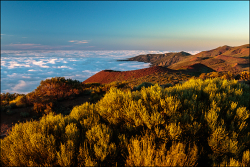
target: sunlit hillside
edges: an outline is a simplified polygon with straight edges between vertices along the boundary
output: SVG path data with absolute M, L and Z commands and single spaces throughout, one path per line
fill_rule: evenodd
M 169 66 L 168 68 L 173 69 L 178 69 L 182 67 L 183 66 L 191 65 L 196 63 L 200 63 L 216 71 L 220 72 L 226 72 L 230 71 L 236 73 L 242 71 L 249 71 L 249 49 L 250 51 L 249 44 L 248 44 L 244 45 L 235 47 L 225 46 L 220 47 L 208 51 L 204 51 L 199 53 L 195 55 L 190 56 L 183 60 Z
M 162 66 L 167 67 L 173 70 L 186 69 L 191 66 L 195 64 L 201 64 L 212 70 L 219 72 L 226 72 L 230 71 L 236 73 L 243 71 L 249 71 L 249 44 L 244 44 L 246 45 L 231 47 L 226 45 L 210 50 L 201 52 L 194 55 L 184 52 L 171 53 L 161 54 L 153 54 L 141 55 L 134 57 L 128 59 L 128 61 L 137 61 L 151 63 L 151 66 Z M 199 71 L 202 72 L 204 71 Z

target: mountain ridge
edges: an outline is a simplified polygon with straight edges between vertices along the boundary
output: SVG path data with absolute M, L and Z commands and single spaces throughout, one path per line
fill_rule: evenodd
M 240 71 L 249 71 L 249 44 L 245 44 L 243 45 L 234 47 L 226 45 L 218 47 L 214 49 L 209 50 L 200 52 L 194 55 L 192 55 L 186 52 L 173 52 L 162 54 L 153 54 L 141 55 L 137 56 L 127 59 L 127 61 L 138 61 L 152 64 L 149 66 L 163 66 L 173 70 L 183 69 L 186 66 L 191 66 L 198 63 L 202 64 L 215 71 L 231 71 L 235 72 Z
M 187 56 L 192 55 L 186 52 L 182 51 L 180 52 L 173 52 L 162 54 L 153 54 L 141 55 L 127 59 L 127 61 L 137 61 L 142 62 L 151 63 L 151 66 L 168 66 L 181 60 L 182 60 Z

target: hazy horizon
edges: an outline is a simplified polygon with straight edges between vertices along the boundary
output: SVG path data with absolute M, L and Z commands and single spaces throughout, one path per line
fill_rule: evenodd
M 224 45 L 237 46 L 249 43 L 249 1 L 182 1 L 105 1 L 34 1 L 1 1 L 1 49 L 4 50 L 157 50 L 180 51 L 209 50 Z

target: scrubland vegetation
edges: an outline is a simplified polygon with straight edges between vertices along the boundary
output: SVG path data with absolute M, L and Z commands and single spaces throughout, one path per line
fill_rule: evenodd
M 22 102 L 26 105 L 34 105 L 34 110 L 45 113 L 39 121 L 31 121 L 24 123 L 15 124 L 8 136 L 1 140 L 1 166 L 58 166 L 111 166 L 119 165 L 136 166 L 250 166 L 250 136 L 249 85 L 238 83 L 230 73 L 221 75 L 214 73 L 210 73 L 191 78 L 185 78 L 186 82 L 172 85 L 165 81 L 165 86 L 160 86 L 153 81 L 153 84 L 145 83 L 151 81 L 144 78 L 139 82 L 145 86 L 137 85 L 135 81 L 131 82 L 113 83 L 104 85 L 94 84 L 81 84 L 77 82 L 68 82 L 60 78 L 55 81 L 49 80 L 44 81 L 35 91 L 25 95 L 1 95 L 1 101 L 5 101 L 5 108 L 15 103 L 17 107 Z M 56 100 L 69 98 L 75 94 L 91 94 L 93 103 L 85 103 L 79 106 L 75 106 L 69 114 L 65 115 L 55 112 L 53 107 L 50 111 L 36 109 L 35 104 L 50 99 Z M 249 78 L 249 73 L 244 72 L 238 75 L 239 79 Z M 65 87 L 64 92 L 60 93 L 61 87 Z M 74 89 L 67 87 L 67 85 L 74 85 Z M 48 90 L 54 91 L 51 95 Z
M 73 98 L 83 94 L 86 93 L 87 89 L 79 81 L 75 80 L 67 79 L 67 80 L 63 77 L 54 77 L 56 78 L 47 79 L 43 81 L 41 81 L 40 85 L 35 90 L 31 92 L 26 95 L 20 94 L 11 94 L 7 93 L 5 94 L 1 94 L 1 111 L 5 112 L 10 111 L 15 108 L 31 106 L 32 110 L 31 111 L 27 111 L 27 113 L 39 116 L 42 116 L 42 114 L 48 114 L 48 113 L 53 111 L 57 111 L 58 106 L 57 103 L 58 101 Z M 57 112 L 61 112 L 63 111 L 59 111 Z
M 76 97 L 84 95 L 91 95 L 91 101 L 92 103 L 96 102 L 102 98 L 107 91 L 112 87 L 116 87 L 122 89 L 138 90 L 147 83 L 156 84 L 162 85 L 163 87 L 167 87 L 175 85 L 177 83 L 181 83 L 190 79 L 190 78 L 203 79 L 214 78 L 218 78 L 230 80 L 234 79 L 239 80 L 244 80 L 249 83 L 250 77 L 250 73 L 244 70 L 243 72 L 236 74 L 229 72 L 226 73 L 218 72 L 203 73 L 195 77 L 191 75 L 179 72 L 177 73 L 160 73 L 146 76 L 136 79 L 127 80 L 127 81 L 120 80 L 107 84 L 91 83 L 87 84 L 83 84 L 76 80 L 66 79 L 63 77 L 57 77 L 41 81 L 40 85 L 33 91 L 27 94 L 28 95 L 14 93 L 14 94 L 7 93 L 3 93 L 0 95 L 1 99 L 1 111 L 6 112 L 11 114 L 11 110 L 15 108 L 25 107 L 29 106 L 33 107 L 31 111 L 28 111 L 32 114 L 39 114 L 39 115 L 48 113 L 58 108 L 57 103 L 59 101 L 67 99 L 73 99 Z

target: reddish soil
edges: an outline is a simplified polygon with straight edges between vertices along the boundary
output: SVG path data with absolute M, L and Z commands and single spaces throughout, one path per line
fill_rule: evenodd
M 20 113 L 23 112 L 30 112 L 32 109 L 32 107 L 28 107 L 24 108 L 20 108 L 12 109 L 14 112 L 15 113 L 11 115 L 7 115 L 6 113 L 1 112 L 1 133 L 0 138 L 4 138 L 8 133 L 8 131 L 10 131 L 13 125 L 14 125 L 19 122 L 22 123 L 27 122 L 25 121 L 30 121 L 32 120 L 32 116 L 31 116 L 24 118 L 20 116 Z M 86 102 L 89 102 L 90 97 L 88 96 L 81 96 L 73 99 L 65 100 L 59 102 L 59 105 L 63 106 L 65 108 L 72 108 L 75 106 L 80 105 Z M 40 119 L 33 119 L 34 121 Z
M 203 51 L 195 55 L 198 57 L 213 57 L 221 54 L 233 48 L 234 47 L 227 46 L 225 45 L 220 47 L 207 51 Z
M 199 63 L 194 63 L 196 64 L 193 64 L 189 66 L 183 66 L 179 69 L 186 69 L 186 72 L 210 72 L 214 71 L 214 70 L 210 68 L 203 64 Z
M 159 66 L 155 66 L 153 67 L 136 70 L 126 71 L 117 71 L 105 70 L 101 71 L 87 79 L 82 83 L 99 83 L 103 84 L 108 83 L 115 81 L 119 81 L 126 80 L 143 77 L 144 76 L 161 72 L 175 72 L 175 70 L 171 70 L 171 69 Z
M 195 61 L 198 62 L 199 61 L 200 62 L 209 58 L 210 57 L 203 57 L 191 56 L 194 58 L 189 57 L 192 58 L 188 61 L 195 62 Z
M 249 44 L 245 44 L 247 45 L 237 46 L 239 47 L 234 47 L 227 51 L 222 54 L 223 55 L 231 56 L 232 55 L 239 57 L 240 55 L 240 57 L 242 56 L 244 57 L 249 55 L 249 50 L 250 52 L 249 48 Z
M 192 61 L 198 61 L 199 59 L 199 57 L 195 57 L 189 60 L 190 61 L 194 62 Z
M 228 56 L 223 55 L 219 55 L 215 57 L 214 58 L 223 60 L 229 62 L 246 63 L 248 63 L 248 60 L 243 58 Z
M 243 48 L 238 52 L 241 54 L 245 55 L 249 55 L 249 48 Z
M 226 46 L 227 45 L 223 46 L 207 51 L 203 51 L 195 55 L 198 57 L 214 57 L 220 55 L 232 56 L 236 57 L 234 56 L 240 57 L 238 56 L 242 57 L 249 56 L 249 44 L 245 44 L 247 45 L 238 46 L 234 47 Z

